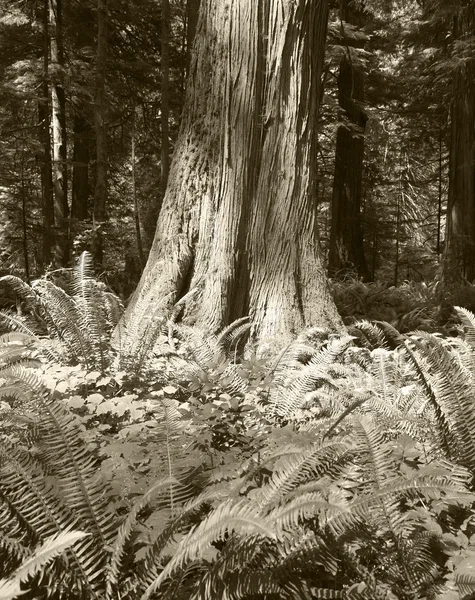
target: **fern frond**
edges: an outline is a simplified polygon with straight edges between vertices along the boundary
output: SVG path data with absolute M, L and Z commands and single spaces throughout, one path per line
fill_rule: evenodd
M 89 294 L 91 289 L 90 283 L 94 276 L 94 272 L 92 256 L 86 251 L 83 251 L 77 261 L 75 266 L 72 271 L 71 289 L 72 295 L 82 298 L 85 303 L 87 303 Z
M 10 312 L 0 311 L 0 319 L 4 322 L 5 326 L 14 331 L 24 335 L 28 336 L 32 339 L 39 339 L 38 334 L 38 329 L 34 323 L 24 317 L 19 317 L 15 312 Z
M 31 286 L 26 283 L 21 279 L 15 276 L 11 275 L 7 275 L 0 278 L 0 285 L 5 284 L 9 288 L 13 290 L 20 298 L 26 302 L 27 308 L 35 308 L 37 304 L 37 298 L 35 293 Z
M 411 522 L 411 517 L 402 512 L 399 506 L 399 498 L 406 497 L 426 497 L 431 498 L 436 497 L 449 502 L 470 503 L 475 495 L 469 492 L 466 487 L 453 482 L 444 475 L 416 475 L 409 479 L 400 477 L 391 481 L 377 490 L 373 490 L 350 502 L 347 507 L 338 514 L 337 510 L 331 515 L 327 514 L 321 524 L 328 526 L 335 535 L 340 535 L 349 528 L 372 521 L 375 517 L 381 527 L 383 515 L 388 520 L 387 525 L 393 532 L 408 538 L 417 521 Z
M 137 501 L 129 512 L 124 522 L 121 526 L 117 534 L 108 565 L 106 581 L 106 598 L 113 598 L 113 586 L 117 585 L 124 548 L 137 524 L 139 514 L 154 498 L 158 494 L 169 489 L 170 485 L 174 483 L 179 483 L 176 479 L 168 477 L 159 481 L 153 486 Z
M 461 321 L 464 326 L 465 330 L 465 339 L 469 345 L 473 353 L 475 353 L 475 316 L 472 312 L 465 308 L 456 306 L 454 308 Z
M 389 346 L 383 330 L 376 324 L 366 320 L 362 320 L 349 325 L 348 330 L 349 334 L 353 336 L 360 341 L 363 346 L 372 350 L 374 349 L 381 348 L 389 349 Z
M 4 579 L 0 581 L 0 600 L 13 600 L 26 592 L 21 590 L 20 582 Z
M 341 338 L 330 340 L 330 342 L 315 354 L 311 358 L 308 363 L 299 370 L 291 377 L 291 381 L 288 385 L 281 388 L 271 399 L 270 410 L 280 417 L 286 419 L 290 418 L 304 403 L 306 394 L 315 390 L 324 383 L 332 384 L 332 380 L 328 373 L 330 366 L 339 358 L 352 342 L 352 338 L 348 336 L 342 336 Z
M 221 540 L 231 532 L 246 534 L 259 533 L 263 538 L 267 537 L 273 539 L 277 536 L 273 525 L 256 512 L 255 508 L 245 500 L 237 503 L 224 502 L 213 511 L 197 526 L 188 533 L 180 542 L 175 554 L 160 574 L 145 591 L 140 600 L 147 600 L 175 570 L 182 568 L 188 562 L 197 558 L 211 542 Z
M 67 549 L 72 546 L 79 540 L 89 535 L 89 534 L 79 531 L 64 530 L 46 539 L 42 545 L 35 550 L 33 555 L 24 561 L 21 566 L 17 569 L 9 579 L 0 580 L 0 598 L 12 598 L 25 592 L 18 592 L 9 596 L 4 594 L 13 592 L 8 584 L 13 585 L 13 591 L 18 583 L 18 591 L 20 583 L 27 583 L 29 578 L 33 576 L 55 558 L 60 555 Z
M 418 360 L 414 349 L 410 354 L 413 364 L 417 363 L 418 374 L 426 385 L 426 390 L 432 405 L 437 407 L 436 418 L 445 440 L 449 445 L 448 449 L 452 456 L 458 457 L 461 462 L 472 470 L 475 470 L 475 407 L 473 400 L 475 393 L 475 386 L 474 381 L 442 341 L 434 335 L 420 332 L 417 339 L 413 336 L 410 343 L 417 353 L 425 362 Z M 432 378 L 434 385 L 427 385 Z
M 330 441 L 322 442 L 310 449 L 302 449 L 292 452 L 291 448 L 286 449 L 285 454 L 278 460 L 268 484 L 259 491 L 258 499 L 260 504 L 268 508 L 277 503 L 296 487 L 312 479 L 327 476 L 335 476 L 349 452 L 349 445 L 342 441 Z
M 216 494 L 212 489 L 208 489 L 194 498 L 188 501 L 181 509 L 177 516 L 170 521 L 148 550 L 142 562 L 139 578 L 145 587 L 151 584 L 159 575 L 162 569 L 161 560 L 161 553 L 174 535 L 189 530 L 191 519 L 198 513 L 212 500 L 216 500 Z
M 467 569 L 465 573 L 463 567 L 457 568 L 457 572 L 455 574 L 455 582 L 462 598 L 469 596 L 471 597 L 475 592 L 475 576 L 472 565 L 468 564 L 464 567 Z
M 431 372 L 431 368 L 425 354 L 425 350 L 421 350 L 421 345 L 412 339 L 406 341 L 405 347 L 410 362 L 434 413 L 438 430 L 440 441 L 440 445 L 446 455 L 450 457 L 454 451 L 454 444 L 453 435 L 449 421 L 445 412 L 439 401 L 436 375 Z
M 46 280 L 41 280 L 37 283 L 37 287 L 42 299 L 42 304 L 48 325 L 55 333 L 59 340 L 65 343 L 73 359 L 80 359 L 89 369 L 91 360 L 91 356 L 94 356 L 94 351 L 92 347 L 86 331 L 81 325 L 83 321 L 82 316 L 77 306 L 72 298 L 62 289 L 51 282 Z
M 217 345 L 222 348 L 225 353 L 226 353 L 233 349 L 239 343 L 240 339 L 251 327 L 251 323 L 249 323 L 249 317 L 247 316 L 236 320 L 225 328 L 217 335 L 216 340 Z

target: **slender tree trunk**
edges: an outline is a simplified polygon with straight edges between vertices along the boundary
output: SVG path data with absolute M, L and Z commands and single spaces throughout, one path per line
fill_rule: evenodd
M 346 122 L 338 127 L 335 159 L 328 269 L 331 277 L 342 271 L 354 270 L 363 280 L 368 280 L 370 276 L 365 257 L 361 210 L 365 127 L 367 118 L 362 105 L 364 101 L 364 73 L 361 67 L 357 66 L 349 48 L 347 47 L 345 56 L 341 59 L 338 80 L 338 96 L 342 117 Z M 362 17 L 361 12 L 348 0 L 342 0 L 340 14 L 342 22 L 342 35 L 345 36 L 343 22 L 361 26 Z
M 442 196 L 443 182 L 443 143 L 442 130 L 442 126 L 440 123 L 439 128 L 439 162 L 438 185 L 438 202 L 437 225 L 437 244 L 436 248 L 438 261 L 440 261 L 441 253 L 441 234 L 442 212 L 443 194 Z
M 169 0 L 162 0 L 161 40 L 161 115 L 161 182 L 162 194 L 164 195 L 166 190 L 169 172 L 169 155 L 170 151 L 169 140 L 169 97 L 170 93 L 169 86 L 169 39 L 170 11 Z
M 94 229 L 93 251 L 94 259 L 97 265 L 102 265 L 104 256 L 103 239 L 103 228 L 106 218 L 107 186 L 108 167 L 107 162 L 107 133 L 105 123 L 106 102 L 105 93 L 105 82 L 107 62 L 107 21 L 108 17 L 107 0 L 97 0 L 97 43 L 95 104 L 94 109 L 96 140 L 96 181 L 95 185 L 93 217 Z
M 26 283 L 30 284 L 31 281 L 30 264 L 28 246 L 28 237 L 27 214 L 27 202 L 25 180 L 25 141 L 23 137 L 22 142 L 21 154 L 20 173 L 21 180 L 20 183 L 21 207 L 22 221 L 22 245 L 24 262 L 25 278 Z
M 451 113 L 451 136 L 449 160 L 449 182 L 446 239 L 446 248 L 445 275 L 448 280 L 461 277 L 473 283 L 475 277 L 475 116 L 474 112 L 475 96 L 474 84 L 475 78 L 475 69 L 466 65 L 457 69 L 454 84 L 454 96 Z
M 42 96 L 38 104 L 39 136 L 42 148 L 41 167 L 42 224 L 43 228 L 42 259 L 42 266 L 50 265 L 52 258 L 54 215 L 53 188 L 52 176 L 50 122 L 49 84 L 48 86 L 49 72 L 49 8 L 48 4 L 49 0 L 44 0 L 42 11 L 41 19 L 43 30 L 43 71 Z
M 475 278 L 475 56 L 466 58 L 467 50 L 464 61 L 457 59 L 453 77 L 453 97 L 451 109 L 451 134 L 449 158 L 449 178 L 445 257 L 445 277 L 447 281 L 460 278 L 473 282 Z M 454 37 L 460 44 L 469 43 L 475 34 L 475 16 L 472 2 L 460 0 L 456 5 L 456 13 L 454 17 Z
M 81 113 L 77 113 L 74 117 L 73 144 L 73 167 L 72 190 L 71 216 L 79 221 L 83 221 L 87 219 L 89 215 L 88 207 L 89 191 L 89 185 L 88 181 L 89 175 L 89 162 L 90 158 L 89 145 L 89 126 L 85 118 Z
M 184 315 L 186 321 L 217 330 L 241 316 L 250 314 L 254 325 L 253 336 L 263 342 L 271 337 L 276 344 L 284 343 L 306 326 L 342 326 L 329 292 L 321 261 L 316 224 L 316 150 L 320 84 L 329 7 L 325 0 L 202 0 L 192 56 L 186 101 L 167 188 L 152 249 L 138 288 L 128 308 L 125 319 L 137 318 L 147 305 L 149 314 L 142 321 L 142 327 L 149 327 L 154 307 L 178 301 L 190 288 L 198 290 Z
M 186 37 L 186 73 L 188 76 L 191 59 L 191 53 L 197 25 L 199 11 L 200 5 L 200 0 L 187 0 L 186 5 L 187 18 Z
M 50 50 L 51 97 L 53 144 L 52 150 L 53 164 L 53 177 L 55 228 L 56 233 L 55 240 L 55 256 L 57 264 L 61 266 L 67 266 L 69 258 L 68 211 L 68 201 L 67 194 L 68 184 L 67 161 L 66 118 L 66 102 L 63 84 L 64 74 L 64 56 L 62 22 L 62 0 L 49 0 Z
M 143 271 L 145 264 L 145 257 L 143 247 L 141 230 L 139 205 L 136 190 L 136 172 L 135 168 L 136 164 L 136 131 L 135 124 L 136 120 L 135 113 L 135 108 L 134 106 L 132 125 L 131 161 L 132 165 L 131 173 L 132 179 L 132 189 L 133 205 L 136 236 L 137 247 L 140 263 L 140 270 Z

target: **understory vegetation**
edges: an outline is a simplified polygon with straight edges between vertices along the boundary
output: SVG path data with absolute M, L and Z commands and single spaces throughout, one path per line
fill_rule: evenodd
M 277 355 L 246 342 L 251 324 L 242 318 L 216 336 L 178 322 L 176 309 L 166 318 L 149 315 L 146 333 L 138 322 L 126 322 L 126 337 L 117 328 L 123 305 L 93 276 L 90 257 L 83 253 L 76 267 L 55 280 L 50 274 L 29 285 L 10 275 L 0 281 L 19 297 L 17 309 L 1 312 L 0 361 L 0 598 L 123 599 L 311 599 L 316 598 L 469 600 L 475 593 L 475 403 L 475 314 L 466 308 L 454 307 L 440 289 L 409 286 L 389 289 L 355 282 L 334 284 L 334 296 L 348 327 L 345 336 L 310 328 Z

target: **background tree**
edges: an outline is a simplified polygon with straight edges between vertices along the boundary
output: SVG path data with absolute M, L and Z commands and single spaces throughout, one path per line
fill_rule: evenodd
M 142 279 L 128 310 L 129 317 L 146 302 L 153 306 L 167 299 L 173 304 L 193 288 L 200 290 L 193 306 L 187 306 L 185 319 L 216 330 L 249 312 L 258 338 L 286 338 L 307 325 L 340 326 L 340 321 L 330 297 L 320 257 L 316 227 L 316 173 L 315 169 L 317 120 L 328 11 L 327 2 L 285 2 L 280 9 L 277 2 L 270 2 L 266 8 L 250 0 L 237 3 L 202 0 L 193 52 L 187 98 L 166 194 L 158 222 L 156 235 Z
M 446 242 L 446 277 L 451 279 L 455 276 L 462 277 L 472 283 L 475 279 L 475 3 L 470 0 L 458 0 L 454 4 L 450 22 L 452 26 L 452 40 L 451 55 L 453 79 L 452 87 L 450 152 Z
M 365 23 L 364 5 L 350 0 L 340 0 L 341 43 L 345 50 L 340 61 L 338 77 L 338 101 L 341 112 L 342 123 L 338 127 L 336 144 L 333 189 L 331 204 L 331 226 L 328 261 L 328 271 L 331 276 L 343 270 L 355 271 L 357 275 L 365 280 L 369 280 L 369 273 L 366 263 L 363 239 L 363 227 L 361 214 L 363 167 L 366 122 L 368 118 L 364 108 L 365 94 L 365 79 L 364 66 L 355 48 L 364 48 L 366 36 L 361 30 Z
M 58 265 L 65 267 L 68 263 L 69 248 L 67 219 L 69 215 L 68 198 L 67 140 L 66 119 L 66 99 L 63 81 L 65 72 L 64 63 L 64 51 L 62 5 L 62 0 L 49 0 L 50 67 L 51 93 L 51 117 L 54 207 L 55 227 L 55 258 Z
M 108 16 L 107 0 L 98 0 L 97 7 L 97 44 L 96 67 L 96 80 L 94 109 L 96 144 L 96 178 L 94 194 L 93 222 L 94 232 L 93 254 L 97 265 L 103 265 L 103 228 L 106 215 L 108 169 L 107 160 L 107 136 L 105 119 L 106 115 L 105 95 L 108 37 Z

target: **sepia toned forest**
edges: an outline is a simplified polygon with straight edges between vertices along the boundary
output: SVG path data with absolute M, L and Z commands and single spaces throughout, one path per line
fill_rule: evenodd
M 472 600 L 475 590 L 475 0 L 0 0 L 0 600 L 315 600 Z

